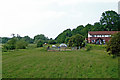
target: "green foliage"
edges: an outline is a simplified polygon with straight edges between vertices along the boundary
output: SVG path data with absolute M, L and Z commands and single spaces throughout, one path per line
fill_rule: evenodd
M 73 36 L 72 36 L 69 41 L 68 43 L 70 47 L 76 47 L 79 48 L 77 47 L 82 46 L 82 42 L 84 41 L 84 37 L 82 35 L 78 34 L 77 34 Z
M 66 29 L 68 30 L 65 30 L 54 39 L 57 40 L 58 43 L 65 43 L 65 39 L 68 37 L 71 37 L 72 36 L 71 29 Z
M 34 42 L 36 43 L 40 40 L 44 40 L 42 41 L 47 42 L 48 38 L 46 37 L 42 34 L 38 35 L 37 34 L 34 38 Z
M 23 40 L 18 40 L 15 45 L 16 47 L 16 49 L 26 49 L 26 48 L 28 45 L 28 43 Z
M 66 45 L 69 41 L 71 39 L 69 38 L 71 37 L 67 37 L 65 40 Z
M 52 44 L 56 44 L 57 43 L 56 40 L 49 40 L 49 42 L 47 43 Z
M 11 39 L 10 39 L 7 43 L 3 45 L 2 50 L 4 52 L 8 51 L 8 50 L 21 49 L 25 49 L 26 48 L 28 44 L 23 40 L 22 39 L 18 40 L 19 39 L 15 37 Z
M 106 45 L 101 45 L 91 44 L 87 43 L 86 48 L 89 48 L 89 46 L 91 51 L 91 49 L 100 50 L 105 50 L 106 49 Z
M 108 54 L 112 54 L 114 56 L 120 56 L 120 32 L 118 33 L 113 35 L 110 41 L 108 42 L 106 50 L 108 50 L 106 51 L 110 53 Z
M 24 36 L 22 39 L 28 43 L 33 43 L 35 41 L 33 39 L 28 36 Z
M 40 39 L 37 43 L 37 47 L 43 47 L 43 41 L 41 40 Z
M 17 40 L 16 38 L 11 38 L 13 39 L 10 39 L 7 43 L 3 45 L 3 51 L 6 50 L 4 51 L 8 50 L 12 50 L 16 48 L 16 44 Z
M 106 11 L 102 13 L 102 16 L 100 20 L 101 24 L 103 25 L 105 30 L 110 31 L 119 31 L 120 29 L 118 25 L 119 23 L 119 14 L 118 16 L 117 12 L 110 10 L 112 11 Z
M 86 46 L 86 51 L 90 51 L 92 47 L 93 46 Z
M 74 29 L 73 30 L 69 29 L 68 29 L 64 31 L 55 38 L 56 39 L 58 43 L 67 43 L 67 39 L 65 38 L 70 37 L 74 35 L 79 34 L 80 34 L 85 37 L 88 37 L 88 31 L 114 31 L 112 30 L 116 31 L 120 31 L 120 26 L 119 28 L 120 24 L 120 16 L 114 11 L 106 11 L 102 13 L 102 18 L 101 16 L 100 22 L 95 22 L 94 25 L 89 24 L 89 23 L 86 25 L 85 26 L 81 25 Z
M 8 40 L 10 40 L 10 38 L 6 37 L 2 37 L 2 44 L 7 43 Z

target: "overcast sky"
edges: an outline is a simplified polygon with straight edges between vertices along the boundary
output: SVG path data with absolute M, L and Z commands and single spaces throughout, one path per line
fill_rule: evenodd
M 70 28 L 71 29 L 75 28 L 80 25 L 85 25 L 89 23 L 92 24 L 99 21 L 102 13 L 105 11 L 109 10 L 113 10 L 117 12 L 118 12 L 118 0 L 0 0 L 0 37 L 11 37 L 11 35 L 12 33 L 21 35 L 22 37 L 27 35 L 31 37 L 32 39 L 35 35 L 39 34 L 43 34 L 48 37 L 51 38 L 55 38 L 59 34 L 66 29 Z

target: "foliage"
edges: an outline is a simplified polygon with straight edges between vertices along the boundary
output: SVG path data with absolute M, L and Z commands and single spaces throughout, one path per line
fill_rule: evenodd
M 78 34 L 77 34 L 73 36 L 72 36 L 69 41 L 68 43 L 70 47 L 76 47 L 79 48 L 77 47 L 82 46 L 82 42 L 84 41 L 84 37 L 82 35 Z
M 104 12 L 103 12 L 101 17 L 100 22 L 95 22 L 94 25 L 89 24 L 89 23 L 86 25 L 85 26 L 81 25 L 74 29 L 73 30 L 69 29 L 64 30 L 63 32 L 58 35 L 55 39 L 60 43 L 66 43 L 67 37 L 70 37 L 77 34 L 80 34 L 85 37 L 88 37 L 88 31 L 114 31 L 112 30 L 117 31 L 117 30 L 120 31 L 120 26 L 119 28 L 120 24 L 120 16 L 114 11 L 106 11 Z
M 65 43 L 65 39 L 68 37 L 71 37 L 72 36 L 71 29 L 66 29 L 68 30 L 65 30 L 54 39 L 57 40 L 58 43 Z
M 34 41 L 36 44 L 39 40 L 43 40 L 45 42 L 49 39 L 42 34 L 39 35 L 37 35 L 34 37 Z
M 49 40 L 49 42 L 47 43 L 52 44 L 56 44 L 57 43 L 56 40 Z
M 18 40 L 15 45 L 16 47 L 16 49 L 26 49 L 26 48 L 28 45 L 28 43 L 21 39 L 22 40 Z
M 6 50 L 12 50 L 16 48 L 16 44 L 17 40 L 16 38 L 11 38 L 13 39 L 10 39 L 7 43 L 3 45 L 3 51 Z
M 37 47 L 43 47 L 43 41 L 41 40 L 40 39 L 37 43 Z
M 10 40 L 10 38 L 6 37 L 2 37 L 2 44 L 7 43 L 8 40 Z
M 24 36 L 22 39 L 28 43 L 33 43 L 35 41 L 33 39 L 28 36 Z
M 3 53 L 5 50 L 5 52 L 9 50 L 20 49 L 25 49 L 26 48 L 28 44 L 23 40 L 21 39 L 19 40 L 18 38 L 14 37 L 15 38 L 11 38 L 8 42 L 3 45 L 2 49 Z
M 67 37 L 65 40 L 66 45 L 69 41 L 71 39 L 69 38 L 71 37 Z
M 113 35 L 110 41 L 108 42 L 106 50 L 108 50 L 106 51 L 110 53 L 108 54 L 112 54 L 114 56 L 120 56 L 120 32 L 118 33 Z
M 86 46 L 86 51 L 90 51 L 92 47 L 93 46 Z
M 102 13 L 102 16 L 100 20 L 101 24 L 104 25 L 104 29 L 108 31 L 119 31 L 120 30 L 118 25 L 119 23 L 119 14 L 118 16 L 117 12 L 110 10 L 112 11 L 106 11 Z

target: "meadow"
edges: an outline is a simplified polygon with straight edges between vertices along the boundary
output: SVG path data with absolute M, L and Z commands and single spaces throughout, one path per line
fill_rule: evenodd
M 50 52 L 46 51 L 46 48 L 42 47 L 43 48 L 36 48 L 31 46 L 27 49 L 15 50 L 16 51 L 3 52 L 2 55 L 2 77 L 5 78 L 118 78 L 118 58 L 113 58 L 107 54 L 104 47 L 106 46 L 102 45 L 104 46 L 96 45 L 89 45 L 91 46 L 89 50 L 84 49 L 71 51 Z

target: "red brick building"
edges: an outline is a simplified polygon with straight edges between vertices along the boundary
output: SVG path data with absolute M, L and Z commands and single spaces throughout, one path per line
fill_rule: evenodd
M 111 35 L 116 33 L 120 32 L 120 31 L 89 31 L 88 34 L 88 40 L 87 38 L 88 42 L 89 43 L 93 43 L 100 44 L 104 43 L 104 44 L 110 40 L 111 39 Z

